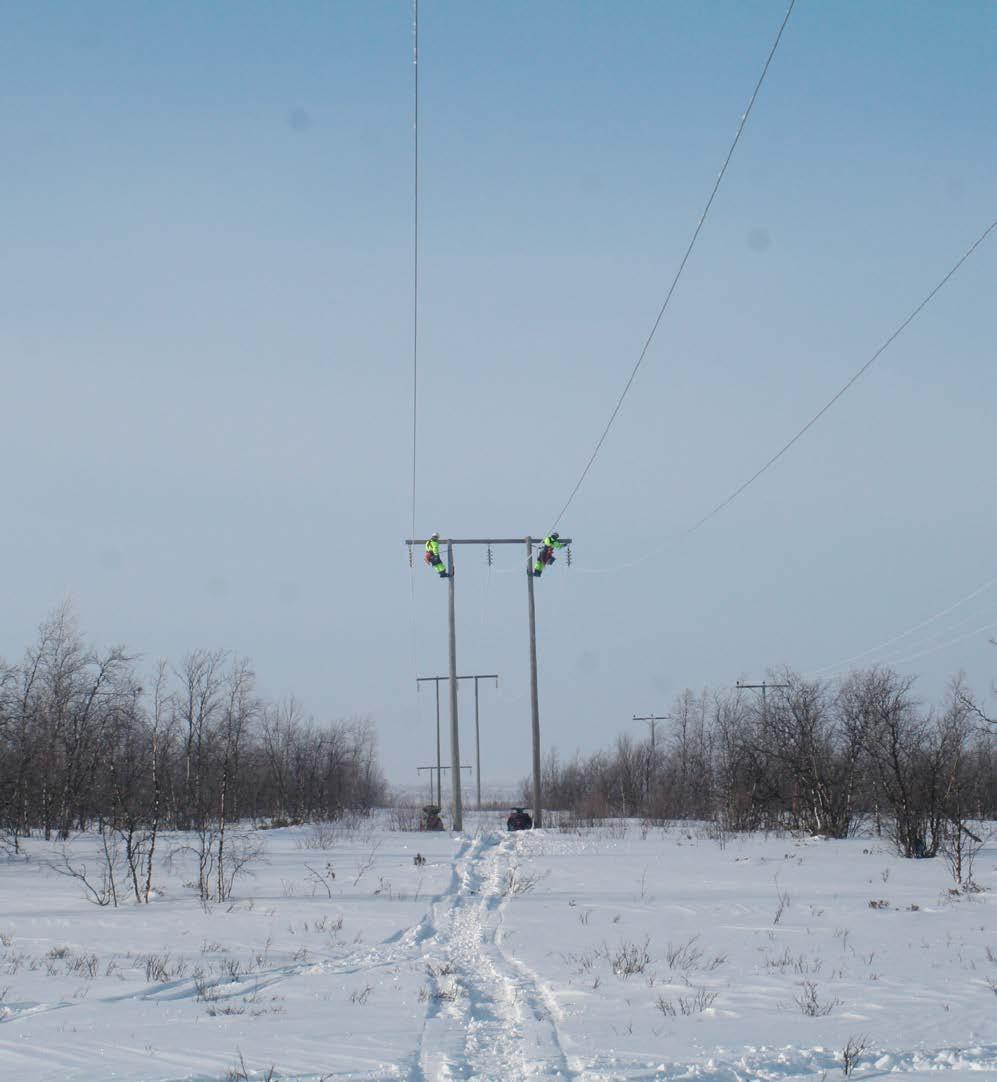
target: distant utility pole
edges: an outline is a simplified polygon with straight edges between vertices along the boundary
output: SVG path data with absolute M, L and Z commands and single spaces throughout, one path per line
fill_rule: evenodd
M 462 830 L 462 806 L 459 769 L 459 735 L 457 719 L 457 688 L 454 601 L 454 576 L 453 545 L 519 545 L 524 543 L 524 538 L 487 538 L 483 539 L 447 539 L 447 551 L 449 598 L 448 612 L 449 620 L 450 690 L 451 712 L 451 746 L 454 780 L 454 830 Z M 534 826 L 538 828 L 542 825 L 540 774 L 540 744 L 537 675 L 534 585 L 532 571 L 534 538 L 527 536 L 525 540 L 527 558 L 526 571 L 528 582 L 531 688 L 533 783 L 533 812 Z M 406 539 L 405 544 L 410 547 L 426 545 L 426 539 Z M 572 542 L 570 538 L 560 538 L 562 545 L 569 546 Z
M 633 720 L 644 722 L 649 725 L 650 733 L 651 752 L 645 785 L 649 795 L 656 780 L 657 776 L 656 743 L 656 722 L 671 719 L 671 715 L 653 715 L 643 716 L 633 715 Z
M 443 769 L 441 761 L 440 703 L 440 696 L 439 685 L 441 680 L 448 680 L 450 677 L 417 677 L 417 692 L 422 682 L 434 681 L 436 686 L 436 759 L 437 781 L 437 801 L 442 807 L 441 775 Z
M 424 771 L 430 771 L 430 798 L 432 803 L 433 798 L 432 775 L 432 771 L 448 771 L 452 768 L 448 766 L 439 767 L 439 765 L 429 765 L 417 767 L 417 774 L 421 774 Z M 436 807 L 442 807 L 441 797 L 438 794 L 436 802 Z M 471 766 L 465 765 L 460 768 L 465 771 L 471 771 Z
M 476 747 L 477 795 L 477 808 L 481 809 L 481 782 L 479 707 L 478 680 L 483 679 L 494 679 L 496 688 L 498 687 L 498 674 L 476 674 L 457 676 L 457 681 L 474 679 L 475 693 L 475 725 Z M 439 730 L 439 682 L 449 680 L 449 676 L 437 676 L 435 677 L 417 677 L 417 686 L 424 681 L 436 682 L 437 696 L 437 762 L 440 763 Z
M 739 679 L 736 683 L 737 689 L 744 689 L 749 690 L 760 689 L 762 693 L 762 708 L 763 722 L 767 720 L 767 706 L 766 691 L 768 688 L 775 689 L 784 689 L 791 686 L 788 684 L 776 684 L 768 683 L 764 680 L 759 684 L 752 684 L 742 683 Z
M 671 720 L 671 715 L 655 715 L 641 716 L 633 715 L 633 721 L 641 721 L 649 724 L 652 756 L 654 755 L 656 745 L 655 732 L 655 728 L 656 722 L 664 720 Z
M 476 784 L 477 808 L 480 812 L 482 804 L 481 785 L 480 731 L 479 726 L 479 703 L 478 680 L 485 678 L 495 680 L 495 687 L 498 688 L 498 674 L 477 674 L 473 676 L 475 693 L 475 726 L 476 748 Z

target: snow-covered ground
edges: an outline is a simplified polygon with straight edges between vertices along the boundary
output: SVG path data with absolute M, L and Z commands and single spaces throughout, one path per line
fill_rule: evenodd
M 22 1082 L 262 1079 L 617 1079 L 780 1080 L 842 1077 L 845 1046 L 862 1046 L 852 1077 L 936 1078 L 938 1072 L 997 1080 L 997 853 L 992 842 L 975 860 L 980 894 L 956 894 L 943 860 L 903 861 L 879 838 L 834 841 L 769 836 L 729 837 L 723 845 L 695 827 L 643 828 L 636 821 L 571 832 L 504 833 L 504 815 L 489 812 L 461 835 L 392 832 L 385 815 L 350 832 L 302 827 L 260 832 L 267 851 L 226 903 L 201 906 L 182 855 L 159 871 L 159 895 L 147 906 L 98 907 L 85 900 L 81 884 L 52 870 L 59 845 L 31 839 L 25 859 L 0 862 L 0 1079 Z M 76 838 L 71 847 L 79 857 L 92 856 L 94 839 Z

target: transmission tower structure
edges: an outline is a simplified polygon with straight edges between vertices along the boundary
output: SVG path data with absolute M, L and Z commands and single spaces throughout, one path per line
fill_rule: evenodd
M 479 679 L 494 679 L 496 689 L 498 685 L 498 674 L 475 674 L 457 676 L 457 681 L 466 680 L 474 680 L 475 698 L 475 723 L 477 808 L 481 809 L 481 766 L 480 743 L 479 702 Z M 439 687 L 441 681 L 449 681 L 449 676 L 434 676 L 432 677 L 417 677 L 417 688 L 424 682 L 434 682 L 436 686 L 436 731 L 438 786 L 439 797 L 439 773 L 444 769 L 441 765 L 440 736 L 440 710 Z
M 742 683 L 739 679 L 736 684 L 737 690 L 761 690 L 762 708 L 762 717 L 763 723 L 767 721 L 767 698 L 766 693 L 768 689 L 782 689 L 789 688 L 790 684 L 774 684 L 763 680 L 760 684 L 756 684 Z
M 530 657 L 532 753 L 533 775 L 533 825 L 538 828 L 542 826 L 542 808 L 539 703 L 538 693 L 533 558 L 534 545 L 540 543 L 539 539 L 528 536 L 524 538 L 451 538 L 446 540 L 447 562 L 449 645 L 449 668 L 452 776 L 453 780 L 453 830 L 462 831 L 462 798 L 461 789 L 457 690 L 454 572 L 454 547 L 461 545 L 477 546 L 524 545 L 526 552 L 525 572 L 527 577 Z M 409 538 L 404 543 L 410 548 L 426 545 L 428 539 Z M 573 542 L 570 538 L 560 538 L 562 546 L 567 547 Z

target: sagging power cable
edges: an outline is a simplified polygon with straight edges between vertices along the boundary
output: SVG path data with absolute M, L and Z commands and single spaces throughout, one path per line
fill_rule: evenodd
M 692 534 L 728 506 L 783 456 L 842 397 L 916 318 L 997 226 L 997 221 L 993 221 L 945 275 L 862 366 L 814 416 L 754 473 L 721 502 L 692 525 L 682 530 L 677 530 L 662 544 L 644 551 L 637 559 L 610 568 L 598 569 L 577 568 L 582 573 L 614 572 L 634 567 L 657 555 L 678 538 Z
M 997 226 L 997 221 L 993 221 L 940 281 L 864 364 L 846 383 L 812 418 L 758 470 L 724 500 L 705 515 L 686 532 L 692 533 L 730 504 L 773 465 L 843 396 L 929 303 Z
M 643 362 L 702 229 L 762 86 L 795 4 L 796 0 L 790 0 L 786 13 L 763 67 L 748 104 L 743 114 L 721 169 L 669 288 L 635 364 L 600 437 L 574 488 L 558 514 L 549 532 L 556 528 L 579 490 L 602 447 Z

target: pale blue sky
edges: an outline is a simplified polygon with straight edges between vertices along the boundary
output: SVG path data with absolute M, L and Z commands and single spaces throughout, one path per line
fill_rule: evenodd
M 248 654 L 268 695 L 297 694 L 317 717 L 373 716 L 391 780 L 409 784 L 433 750 L 431 693 L 414 694 L 415 676 L 446 672 L 446 590 L 417 565 L 413 585 L 401 540 L 410 532 L 413 88 L 411 3 L 0 5 L 0 131 L 4 507 L 2 656 L 17 658 L 44 614 L 68 595 L 96 642 L 123 641 L 152 660 L 202 645 Z M 680 535 L 778 449 L 872 353 L 997 215 L 997 5 L 799 2 L 698 244 L 619 419 L 561 528 L 577 538 L 571 571 L 561 561 L 538 586 L 543 742 L 565 754 L 604 746 L 635 712 L 665 711 L 683 687 L 724 686 L 784 664 L 806 671 L 867 650 L 950 605 L 996 575 L 997 238 L 992 236 L 920 317 L 814 430 L 741 498 L 691 537 Z M 421 285 L 417 531 L 469 536 L 543 532 L 571 491 L 634 363 L 704 204 L 784 13 L 785 3 L 467 3 L 421 0 Z M 460 556 L 458 668 L 501 673 L 499 693 L 482 689 L 486 781 L 524 777 L 530 766 L 525 582 L 502 551 L 490 576 L 480 553 Z M 898 660 L 930 700 L 960 668 L 982 694 L 997 668 L 995 587 L 871 660 Z M 651 560 L 621 569 L 647 548 L 662 548 Z

